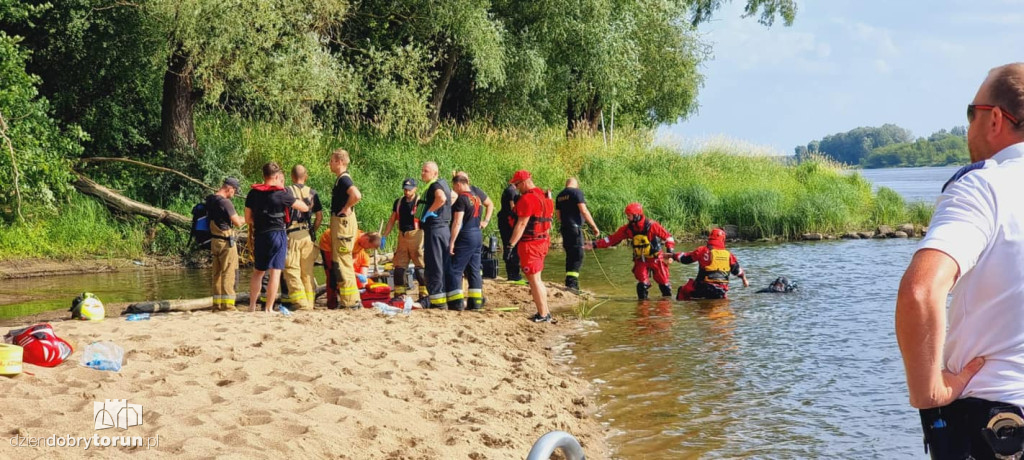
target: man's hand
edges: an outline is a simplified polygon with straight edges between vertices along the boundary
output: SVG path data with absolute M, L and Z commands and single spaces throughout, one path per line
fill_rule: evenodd
M 516 250 L 516 244 L 512 243 L 511 243 L 510 244 L 507 251 L 506 252 L 505 260 L 507 261 L 511 260 Z
M 585 244 L 584 242 L 583 249 L 586 250 L 590 250 L 594 249 L 593 244 L 590 242 L 586 242 Z
M 341 210 L 341 214 L 347 216 L 352 213 L 352 208 L 350 207 L 345 207 Z
M 486 220 L 482 220 L 481 222 L 480 220 L 480 227 L 481 229 L 485 229 L 488 225 L 489 223 L 490 222 Z
M 380 239 L 380 243 L 379 248 L 380 250 L 384 250 L 386 245 L 386 237 L 383 237 L 383 235 Z
M 593 227 L 592 230 L 594 237 L 595 238 L 601 237 L 600 236 L 601 232 L 600 231 L 597 227 Z
M 749 283 L 747 278 L 748 277 L 744 276 L 741 278 L 743 283 L 744 287 L 749 287 Z
M 933 395 L 930 401 L 918 401 L 911 397 L 911 405 L 919 409 L 923 409 L 946 406 L 959 398 L 963 392 L 967 384 L 977 373 L 983 366 L 985 362 L 984 357 L 976 357 L 963 368 L 959 374 L 955 374 L 947 370 L 942 370 L 942 388 L 938 389 L 937 394 Z
M 425 223 L 429 218 L 434 217 L 432 218 L 436 218 L 439 216 L 433 211 L 428 211 L 426 212 L 425 212 L 421 220 L 421 221 Z
M 358 281 L 363 284 L 366 284 L 368 279 L 367 276 L 360 273 L 357 273 L 356 276 Z

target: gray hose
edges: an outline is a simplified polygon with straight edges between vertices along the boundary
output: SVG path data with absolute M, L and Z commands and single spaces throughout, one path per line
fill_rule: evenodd
M 567 460 L 585 460 L 585 455 L 581 446 L 574 436 L 564 431 L 553 431 L 546 434 L 536 441 L 528 455 L 526 460 L 547 460 L 557 449 L 561 449 Z

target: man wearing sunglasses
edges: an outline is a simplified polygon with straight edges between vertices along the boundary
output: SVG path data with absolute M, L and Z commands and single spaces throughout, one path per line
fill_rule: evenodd
M 1024 315 L 1024 125 L 1024 62 L 992 68 L 968 108 L 968 146 L 973 164 L 961 169 L 944 188 L 926 234 L 901 281 L 896 306 L 896 335 L 904 361 L 911 405 L 920 410 L 926 445 L 933 458 L 1020 458 L 1013 455 L 1024 450 Z M 952 301 L 946 314 L 947 293 L 952 292 Z

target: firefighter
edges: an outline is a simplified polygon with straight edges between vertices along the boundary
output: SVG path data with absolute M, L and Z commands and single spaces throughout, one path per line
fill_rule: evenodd
M 677 300 L 704 299 L 720 299 L 725 298 L 729 287 L 729 278 L 730 274 L 740 277 L 745 287 L 750 286 L 744 271 L 740 266 L 735 256 L 725 249 L 726 232 L 719 228 L 715 228 L 710 232 L 706 246 L 701 246 L 690 252 L 675 254 L 665 254 L 664 258 L 673 260 L 686 264 L 698 262 L 698 274 L 696 279 L 691 278 L 677 293 Z
M 635 202 L 626 206 L 625 211 L 628 222 L 611 235 L 584 245 L 586 249 L 596 248 L 601 249 L 614 246 L 624 240 L 628 240 L 632 248 L 632 253 L 634 262 L 633 273 L 638 282 L 636 288 L 637 295 L 639 300 L 647 299 L 650 286 L 650 279 L 653 275 L 654 280 L 659 286 L 662 296 L 667 297 L 671 296 L 670 273 L 666 262 L 661 259 L 663 247 L 670 253 L 674 252 L 675 243 L 674 238 L 657 222 L 645 216 L 641 204 Z

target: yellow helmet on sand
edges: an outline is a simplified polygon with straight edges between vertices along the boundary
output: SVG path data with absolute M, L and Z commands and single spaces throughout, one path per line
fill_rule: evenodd
M 79 318 L 83 320 L 98 321 L 103 320 L 105 316 L 105 309 L 103 303 L 93 294 L 88 292 L 84 292 L 73 301 L 71 310 L 72 314 L 72 318 Z

